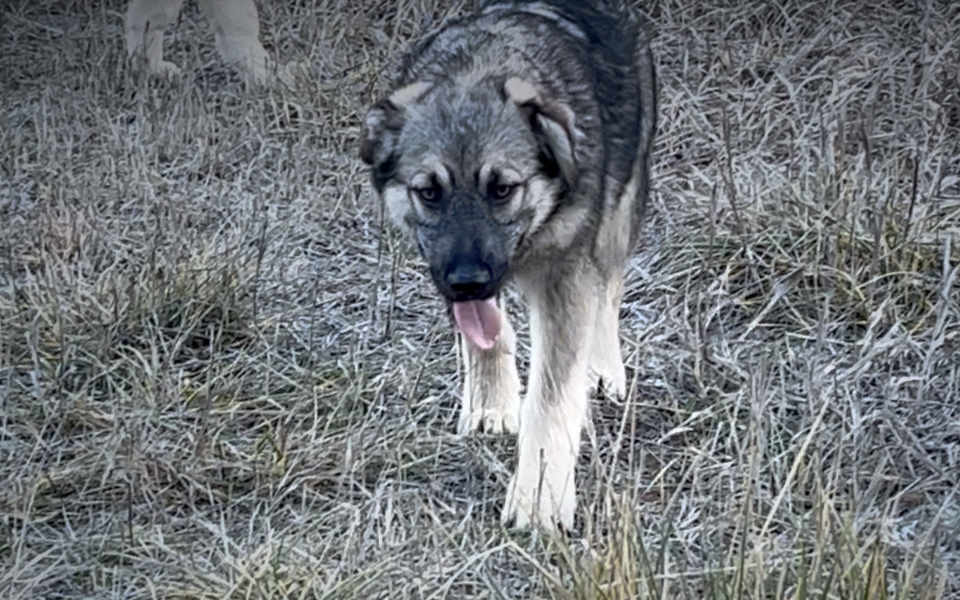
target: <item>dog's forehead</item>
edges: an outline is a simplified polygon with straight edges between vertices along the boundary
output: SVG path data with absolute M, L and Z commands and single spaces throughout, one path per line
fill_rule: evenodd
M 536 142 L 517 108 L 490 86 L 473 86 L 468 88 L 452 85 L 437 86 L 409 109 L 407 123 L 404 128 L 402 145 L 409 158 L 421 164 L 432 162 L 432 158 L 452 168 L 476 171 L 491 163 L 509 165 L 522 169 L 529 164 L 530 168 L 535 168 Z

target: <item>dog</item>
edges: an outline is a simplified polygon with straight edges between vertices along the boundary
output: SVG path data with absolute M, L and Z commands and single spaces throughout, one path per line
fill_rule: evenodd
M 458 431 L 518 431 L 518 457 L 501 516 L 503 523 L 554 531 L 573 529 L 576 506 L 574 474 L 592 386 L 603 382 L 603 390 L 624 397 L 626 376 L 619 343 L 618 322 L 626 261 L 637 240 L 650 188 L 649 161 L 657 120 L 656 76 L 647 23 L 624 2 L 613 0 L 484 0 L 475 13 L 424 37 L 404 56 L 392 91 L 369 109 L 362 124 L 359 155 L 369 167 L 371 183 L 391 219 L 415 241 L 440 294 L 446 299 L 460 338 L 466 371 Z M 526 398 L 521 405 L 514 330 L 503 313 L 500 296 L 506 284 L 515 284 L 530 307 L 531 363 Z
M 201 9 L 213 28 L 217 50 L 225 61 L 237 67 L 256 82 L 262 83 L 268 81 L 271 74 L 277 72 L 276 67 L 259 40 L 259 16 L 253 0 L 199 0 Z M 128 56 L 146 55 L 148 70 L 154 74 L 168 76 L 180 75 L 180 67 L 163 59 L 163 39 L 166 28 L 177 20 L 184 0 L 131 0 L 125 15 L 125 37 Z M 278 74 L 283 81 L 290 81 L 304 66 L 299 63 L 290 63 L 279 70 Z

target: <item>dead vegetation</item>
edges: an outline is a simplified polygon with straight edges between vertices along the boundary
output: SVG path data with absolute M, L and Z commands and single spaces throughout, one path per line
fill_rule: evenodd
M 622 329 L 633 382 L 627 402 L 597 399 L 581 462 L 579 533 L 561 545 L 500 528 L 497 518 L 514 456 L 511 439 L 454 437 L 460 383 L 452 332 L 418 260 L 394 235 L 383 236 L 355 149 L 360 115 L 387 80 L 390 65 L 411 35 L 472 3 L 431 0 L 262 2 L 264 42 L 286 58 L 310 60 L 317 76 L 293 88 L 248 89 L 215 57 L 207 24 L 189 4 L 167 50 L 186 71 L 182 80 L 167 83 L 139 75 L 124 61 L 120 2 L 6 2 L 0 33 L 0 597 L 19 598 L 927 598 L 960 597 L 960 249 L 960 7 L 950 2 L 717 3 L 651 2 L 662 91 L 654 196 L 644 245 L 632 263 Z

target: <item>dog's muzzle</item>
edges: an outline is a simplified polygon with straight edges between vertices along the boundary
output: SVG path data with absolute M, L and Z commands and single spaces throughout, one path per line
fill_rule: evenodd
M 496 294 L 499 282 L 495 281 L 490 268 L 486 265 L 463 263 L 451 265 L 444 276 L 446 290 L 444 295 L 454 302 L 486 299 Z
M 440 281 L 436 282 L 442 294 L 451 302 L 452 314 L 459 330 L 472 345 L 484 350 L 492 348 L 499 338 L 502 326 L 502 318 L 497 304 L 496 297 L 501 281 L 488 265 L 471 262 L 457 262 L 448 268 Z

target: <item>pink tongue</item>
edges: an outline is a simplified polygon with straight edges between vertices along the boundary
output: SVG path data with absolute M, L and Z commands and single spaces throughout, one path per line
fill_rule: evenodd
M 453 302 L 453 313 L 458 327 L 471 343 L 481 349 L 487 350 L 493 347 L 500 335 L 501 323 L 501 317 L 495 299 L 491 298 L 484 300 L 457 302 Z

